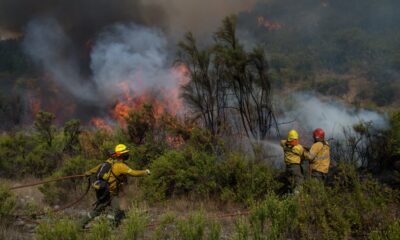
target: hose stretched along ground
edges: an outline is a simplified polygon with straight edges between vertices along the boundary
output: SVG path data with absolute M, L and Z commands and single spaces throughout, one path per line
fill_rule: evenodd
M 34 186 L 48 183 L 53 182 L 60 181 L 68 179 L 72 179 L 85 177 L 85 175 L 74 175 L 72 176 L 67 176 L 38 182 L 24 185 L 22 185 L 10 188 L 10 190 L 12 190 L 30 187 Z M 88 193 L 90 189 L 91 183 L 90 178 L 88 178 L 88 183 L 84 193 L 78 198 L 74 201 L 60 208 L 51 210 L 52 213 L 62 211 L 75 205 L 81 201 L 83 200 L 83 199 Z M 40 212 L 32 215 L 36 217 L 46 215 L 48 212 Z M 33 223 L 38 223 L 35 221 L 26 219 L 28 217 L 26 216 L 16 216 L 14 217 L 21 218 L 25 218 L 26 221 L 27 220 Z
M 85 175 L 74 175 L 72 176 L 67 176 L 38 182 L 24 185 L 16 186 L 9 189 L 11 190 L 20 189 L 48 183 L 70 179 L 79 178 L 85 177 Z M 78 198 L 74 201 L 60 208 L 51 210 L 52 213 L 62 211 L 75 205 L 81 201 L 82 201 L 84 197 L 88 194 L 91 185 L 90 178 L 88 178 L 88 183 L 84 193 Z M 223 219 L 230 218 L 238 216 L 245 216 L 250 214 L 250 212 L 248 211 L 241 212 L 239 211 L 240 212 L 231 213 L 218 216 L 214 219 Z M 34 224 L 38 224 L 38 222 L 32 219 L 28 216 L 18 215 L 20 216 L 15 216 L 16 218 L 20 218 Z M 146 227 L 151 229 L 152 228 L 156 227 L 161 223 L 159 222 L 154 222 L 156 223 L 148 224 Z M 42 212 L 32 215 L 36 217 L 45 215 L 50 212 Z
M 73 176 L 68 176 L 52 179 L 38 182 L 29 184 L 23 185 L 12 187 L 11 186 L 10 190 L 20 189 L 21 188 L 25 188 L 33 186 L 40 185 L 52 182 L 60 181 L 68 179 L 81 178 L 86 176 L 84 175 L 71 175 Z

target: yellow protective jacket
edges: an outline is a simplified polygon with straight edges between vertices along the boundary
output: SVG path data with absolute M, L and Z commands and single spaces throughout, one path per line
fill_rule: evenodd
M 105 176 L 104 175 L 104 179 L 106 179 L 109 184 L 109 191 L 114 195 L 118 194 L 118 191 L 121 179 L 125 176 L 143 176 L 147 175 L 147 174 L 145 170 L 134 170 L 127 166 L 124 162 L 110 159 L 106 161 L 112 165 L 111 172 Z M 100 164 L 95 167 L 89 170 L 86 174 L 88 175 L 95 174 L 98 170 L 101 165 L 102 164 Z
M 330 160 L 330 148 L 327 141 L 324 142 L 317 142 L 312 145 L 309 151 L 305 151 L 304 155 L 306 160 L 310 160 L 310 166 L 312 171 L 316 171 L 327 174 L 329 170 Z
M 281 143 L 280 143 L 283 149 L 284 153 L 284 158 L 285 164 L 301 164 L 302 158 L 303 158 L 304 148 L 301 146 L 303 145 L 298 144 L 294 146 L 290 145 L 287 144 L 287 140 L 281 140 Z

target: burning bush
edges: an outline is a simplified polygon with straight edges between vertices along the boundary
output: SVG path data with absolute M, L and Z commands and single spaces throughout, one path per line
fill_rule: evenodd
M 127 132 L 129 137 L 132 142 L 138 145 L 143 144 L 146 136 L 151 138 L 154 133 L 156 122 L 153 106 L 149 104 L 143 104 L 143 110 L 139 111 L 131 111 L 125 119 L 127 124 Z

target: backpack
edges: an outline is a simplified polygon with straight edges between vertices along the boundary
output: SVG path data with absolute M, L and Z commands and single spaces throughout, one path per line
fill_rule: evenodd
M 109 190 L 109 185 L 108 180 L 111 174 L 113 174 L 112 171 L 112 164 L 108 162 L 103 162 L 100 166 L 96 173 L 96 180 L 92 185 L 96 192 L 96 198 L 97 200 L 95 204 L 97 205 L 101 203 L 108 202 L 111 198 Z
M 112 168 L 112 164 L 108 162 L 103 162 L 105 163 L 102 163 L 96 173 L 96 179 L 99 180 L 107 181 L 111 173 Z M 105 177 L 107 176 L 108 176 L 106 180 Z

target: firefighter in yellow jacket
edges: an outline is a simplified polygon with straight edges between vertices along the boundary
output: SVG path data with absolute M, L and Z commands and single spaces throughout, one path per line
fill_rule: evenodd
M 96 191 L 96 201 L 94 209 L 86 216 L 82 219 L 81 223 L 82 229 L 94 218 L 100 215 L 107 207 L 111 207 L 114 213 L 114 217 L 115 225 L 118 226 L 120 222 L 125 216 L 124 211 L 120 209 L 119 196 L 121 184 L 125 181 L 126 176 L 145 176 L 150 174 L 150 170 L 134 170 L 125 164 L 125 162 L 129 157 L 129 149 L 123 144 L 118 144 L 115 148 L 111 158 L 86 172 L 85 175 L 88 177 L 96 173 L 96 181 L 92 184 Z
M 304 178 L 302 173 L 301 164 L 303 157 L 304 151 L 303 146 L 299 144 L 297 131 L 291 130 L 288 134 L 287 140 L 281 140 L 281 145 L 283 149 L 284 153 L 284 161 L 286 165 L 286 173 L 287 179 L 290 185 L 289 187 L 292 192 L 298 192 L 298 188 L 300 187 L 302 183 Z
M 329 170 L 330 162 L 330 148 L 328 143 L 325 139 L 325 133 L 322 128 L 318 128 L 313 131 L 314 144 L 311 147 L 309 151 L 305 151 L 305 159 L 309 161 L 310 165 L 311 175 L 312 177 L 324 181 Z

